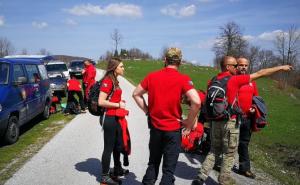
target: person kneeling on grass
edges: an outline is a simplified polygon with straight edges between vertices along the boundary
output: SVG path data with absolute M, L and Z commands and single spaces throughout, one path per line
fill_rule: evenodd
M 67 103 L 67 107 L 65 111 L 66 114 L 70 113 L 74 113 L 76 114 L 80 113 L 85 113 L 85 106 L 83 100 L 82 91 L 80 83 L 73 74 L 72 76 L 71 74 L 71 78 L 72 79 L 68 80 L 67 84 L 68 96 Z M 78 103 L 78 102 L 74 95 L 76 94 L 78 96 L 80 107 L 81 109 L 79 113 L 79 111 L 77 107 Z

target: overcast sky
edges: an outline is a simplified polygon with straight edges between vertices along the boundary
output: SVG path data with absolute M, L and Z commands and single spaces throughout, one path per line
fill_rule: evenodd
M 123 37 L 120 48 L 129 49 L 135 47 L 149 53 L 155 57 L 160 57 L 163 47 L 173 46 L 180 47 L 183 51 L 183 56 L 186 60 L 203 65 L 211 65 L 214 55 L 211 49 L 216 38 L 220 32 L 219 28 L 228 22 L 233 21 L 240 25 L 245 36 L 251 44 L 258 45 L 266 49 L 273 49 L 272 41 L 277 32 L 281 30 L 286 31 L 292 24 L 300 28 L 300 0 L 294 0 L 178 0 L 134 0 L 130 1 L 94 0 L 0 0 L 0 37 L 6 37 L 13 45 L 18 55 L 25 47 L 29 54 L 36 54 L 42 47 L 54 54 L 62 54 L 87 57 L 97 59 L 108 50 L 112 51 L 114 47 L 110 35 L 117 28 Z

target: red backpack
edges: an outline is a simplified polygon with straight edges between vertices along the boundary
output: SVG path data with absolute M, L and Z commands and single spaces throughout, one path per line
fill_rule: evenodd
M 191 133 L 187 136 L 182 136 L 182 141 L 181 146 L 184 151 L 194 151 L 196 149 L 197 145 L 197 144 L 201 139 L 203 135 L 204 131 L 204 127 L 202 123 L 198 123 L 196 128 L 190 132 Z

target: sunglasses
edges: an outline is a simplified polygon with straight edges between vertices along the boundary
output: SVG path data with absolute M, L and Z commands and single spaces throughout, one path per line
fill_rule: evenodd
M 235 68 L 237 68 L 238 64 L 226 64 L 232 66 Z

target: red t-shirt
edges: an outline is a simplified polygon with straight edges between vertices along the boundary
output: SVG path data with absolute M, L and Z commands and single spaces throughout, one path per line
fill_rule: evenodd
M 228 101 L 228 102 L 231 106 L 232 104 L 233 103 L 235 98 L 237 97 L 238 93 L 239 90 L 241 86 L 248 84 L 250 81 L 250 75 L 238 75 L 232 76 L 229 71 L 225 72 L 222 72 L 217 75 L 217 79 L 221 79 L 227 76 L 231 76 L 227 83 L 227 87 L 226 94 Z
M 85 67 L 85 71 L 83 75 L 83 82 L 87 84 L 89 85 L 87 86 L 90 86 L 94 84 L 95 83 L 96 71 L 95 67 L 91 64 L 92 65 L 89 65 Z
M 100 87 L 100 91 L 104 92 L 105 93 L 109 96 L 113 88 L 113 82 L 110 77 L 105 77 L 102 82 Z M 112 91 L 111 99 L 110 97 L 109 102 L 119 103 L 121 101 L 122 91 L 119 87 L 117 89 L 115 86 L 113 93 Z M 118 108 L 107 108 L 107 110 L 106 115 L 113 116 L 117 115 L 116 114 L 116 109 Z
M 67 83 L 68 87 L 68 91 L 81 91 L 81 87 L 80 82 L 76 79 L 70 79 L 70 81 L 69 79 Z
M 258 92 L 257 87 L 255 82 L 254 81 L 249 83 L 245 85 L 244 85 L 239 89 L 238 94 L 238 99 L 239 105 L 242 110 L 245 114 L 249 114 L 249 109 L 251 108 L 252 104 L 252 100 L 253 96 L 258 96 Z
M 166 67 L 166 68 L 160 70 L 149 74 L 142 80 L 141 84 L 142 88 L 148 91 L 148 104 L 149 112 L 153 126 L 159 130 L 168 131 L 174 131 L 180 129 L 180 121 L 182 113 L 181 106 L 181 101 L 182 95 L 186 93 L 189 90 L 193 88 L 192 80 L 186 75 L 181 74 L 175 69 L 170 68 Z

